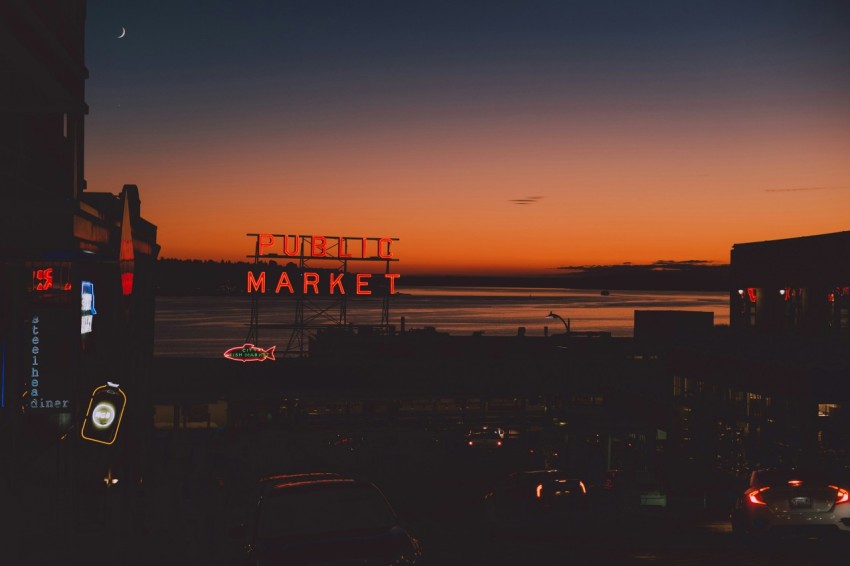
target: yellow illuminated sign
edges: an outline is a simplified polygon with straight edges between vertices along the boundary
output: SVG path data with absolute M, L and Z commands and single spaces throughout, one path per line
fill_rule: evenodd
M 92 393 L 81 432 L 82 438 L 95 442 L 108 445 L 113 444 L 116 439 L 126 403 L 126 396 L 117 384 L 108 382 L 107 385 L 97 387 Z

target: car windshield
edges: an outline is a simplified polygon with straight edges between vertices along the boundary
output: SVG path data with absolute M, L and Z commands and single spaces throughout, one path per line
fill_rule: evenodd
M 481 430 L 474 430 L 469 432 L 468 435 L 469 438 L 485 439 L 499 439 L 503 438 L 504 434 L 503 429 L 485 429 Z
M 533 486 L 542 485 L 545 489 L 559 494 L 578 493 L 583 492 L 580 479 L 567 477 L 561 474 L 547 471 L 542 473 L 538 472 L 524 473 L 519 473 L 509 476 L 507 483 L 507 487 L 520 486 Z
M 396 523 L 395 517 L 388 504 L 381 494 L 370 486 L 355 484 L 335 484 L 324 486 L 289 487 L 275 490 L 262 500 L 258 518 L 257 531 L 258 538 L 275 538 L 279 537 L 365 529 L 388 529 Z

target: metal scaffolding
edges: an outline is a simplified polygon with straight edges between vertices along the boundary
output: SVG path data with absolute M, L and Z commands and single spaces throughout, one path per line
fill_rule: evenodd
M 246 234 L 256 239 L 253 265 L 258 266 L 265 262 L 280 259 L 296 262 L 298 272 L 301 277 L 312 269 L 321 269 L 335 273 L 344 280 L 349 273 L 350 264 L 384 262 L 384 275 L 389 275 L 391 263 L 398 260 L 392 257 L 391 244 L 398 238 L 369 238 L 342 236 L 287 235 L 273 234 Z M 280 298 L 275 300 L 292 300 L 294 304 L 294 319 L 291 323 L 279 322 L 259 323 L 260 293 L 248 290 L 251 297 L 251 311 L 247 343 L 257 344 L 259 340 L 259 330 L 290 330 L 286 348 L 278 351 L 284 357 L 307 357 L 310 338 L 315 336 L 316 331 L 326 328 L 339 328 L 348 329 L 348 306 L 350 293 L 327 294 L 300 292 L 292 293 L 290 299 Z M 386 334 L 390 333 L 389 316 L 391 292 L 382 295 L 380 325 L 374 330 Z M 264 252 L 263 248 L 271 247 L 271 243 L 263 243 L 264 238 L 269 242 L 274 242 L 276 238 L 284 238 L 282 253 Z M 349 248 L 349 243 L 357 242 L 360 246 L 360 255 L 356 256 Z M 287 249 L 287 238 L 294 238 L 298 244 L 291 251 Z M 322 238 L 321 255 L 316 254 L 316 238 Z M 365 255 L 371 243 L 375 249 L 375 255 Z M 306 282 L 300 281 L 299 291 L 306 291 Z M 386 251 L 381 250 L 382 244 L 386 246 Z

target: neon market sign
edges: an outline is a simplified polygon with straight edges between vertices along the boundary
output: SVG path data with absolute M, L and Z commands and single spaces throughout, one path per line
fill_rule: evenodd
M 301 257 L 307 255 L 312 258 L 375 260 L 391 260 L 394 256 L 390 250 L 392 242 L 399 239 L 384 237 L 379 238 L 302 235 L 248 234 L 257 237 L 257 245 L 256 255 L 260 257 Z
M 363 295 L 372 295 L 373 291 L 369 284 L 381 284 L 386 286 L 386 292 L 391 295 L 396 293 L 395 282 L 401 274 L 389 272 L 390 262 L 398 261 L 391 249 L 392 245 L 399 238 L 379 237 L 352 237 L 313 235 L 290 235 L 263 233 L 247 235 L 256 237 L 254 261 L 277 259 L 300 260 L 296 279 L 287 269 L 269 276 L 267 270 L 258 268 L 248 271 L 246 285 L 247 294 L 272 292 L 277 295 L 283 293 L 291 295 L 344 295 L 348 294 Z M 351 262 L 386 262 L 387 272 L 382 274 L 362 273 L 349 273 L 344 270 L 309 270 L 306 265 L 309 260 L 333 260 L 345 267 Z
M 253 362 L 257 361 L 261 362 L 267 359 L 275 361 L 274 351 L 277 346 L 271 346 L 270 348 L 264 349 L 257 347 L 252 344 L 247 343 L 242 346 L 230 348 L 223 353 L 224 357 L 231 360 L 243 362 Z

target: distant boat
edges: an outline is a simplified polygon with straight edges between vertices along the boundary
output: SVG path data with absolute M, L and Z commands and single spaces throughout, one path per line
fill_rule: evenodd
M 610 295 L 610 291 L 606 289 L 602 289 L 600 293 L 602 296 L 606 296 Z

